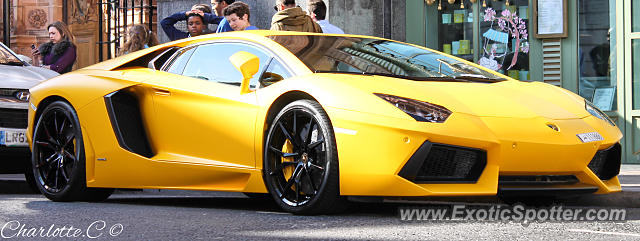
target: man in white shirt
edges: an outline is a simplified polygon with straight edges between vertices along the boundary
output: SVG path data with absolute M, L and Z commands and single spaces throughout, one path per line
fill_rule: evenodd
M 327 11 L 327 8 L 323 0 L 311 0 L 308 4 L 308 12 L 310 16 L 322 29 L 323 33 L 336 34 L 344 34 L 344 31 L 336 26 L 329 23 L 329 21 L 325 19 Z

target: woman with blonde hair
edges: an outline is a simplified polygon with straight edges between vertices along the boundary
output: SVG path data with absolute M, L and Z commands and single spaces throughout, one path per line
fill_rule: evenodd
M 154 46 L 159 44 L 158 40 L 155 34 L 149 30 L 147 26 L 143 24 L 136 24 L 129 28 L 127 33 L 127 37 L 125 42 L 122 46 L 119 51 L 119 56 Z
M 63 74 L 71 71 L 76 59 L 76 48 L 74 44 L 74 37 L 71 33 L 66 25 L 60 21 L 56 21 L 47 26 L 50 41 L 41 45 L 37 50 L 33 44 L 32 47 L 33 63 L 55 71 L 61 74 Z M 43 55 L 42 62 L 39 58 Z

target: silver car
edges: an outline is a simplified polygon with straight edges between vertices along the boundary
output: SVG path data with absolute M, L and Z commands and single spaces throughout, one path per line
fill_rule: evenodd
M 30 58 L 15 53 L 0 42 L 0 173 L 15 173 L 22 172 L 29 162 L 30 153 L 26 136 L 28 103 L 29 97 L 29 93 L 28 89 L 38 84 L 43 81 L 59 75 L 57 72 L 47 69 L 33 66 L 29 64 Z

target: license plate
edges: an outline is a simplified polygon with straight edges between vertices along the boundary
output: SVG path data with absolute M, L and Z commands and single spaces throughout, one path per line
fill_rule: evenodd
M 592 133 L 587 133 L 577 134 L 578 138 L 584 143 L 592 142 L 597 141 L 601 141 L 605 139 L 597 132 L 590 132 Z
M 28 144 L 26 136 L 26 132 L 25 130 L 15 129 L 16 130 L 10 129 L 4 129 L 0 130 L 0 145 L 4 145 L 9 147 L 13 147 L 28 146 Z

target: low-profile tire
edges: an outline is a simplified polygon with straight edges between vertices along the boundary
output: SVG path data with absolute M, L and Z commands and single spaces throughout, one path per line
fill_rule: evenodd
M 263 177 L 268 190 L 274 200 L 283 210 L 296 214 L 322 214 L 340 212 L 346 207 L 346 199 L 340 196 L 339 187 L 338 158 L 334 133 L 329 119 L 326 113 L 318 103 L 310 100 L 299 100 L 289 104 L 282 109 L 271 123 L 264 146 L 263 163 Z
M 76 113 L 71 105 L 63 101 L 56 101 L 46 107 L 36 122 L 32 143 L 32 170 L 35 183 L 42 194 L 52 201 L 103 201 L 113 193 L 113 189 L 107 188 L 87 188 L 86 183 L 85 157 L 81 127 Z
M 24 173 L 26 182 L 31 191 L 32 191 L 39 194 L 40 192 L 39 188 L 36 183 L 32 166 L 31 162 L 31 158 L 28 158 L 30 159 L 24 161 L 24 167 L 25 165 Z

